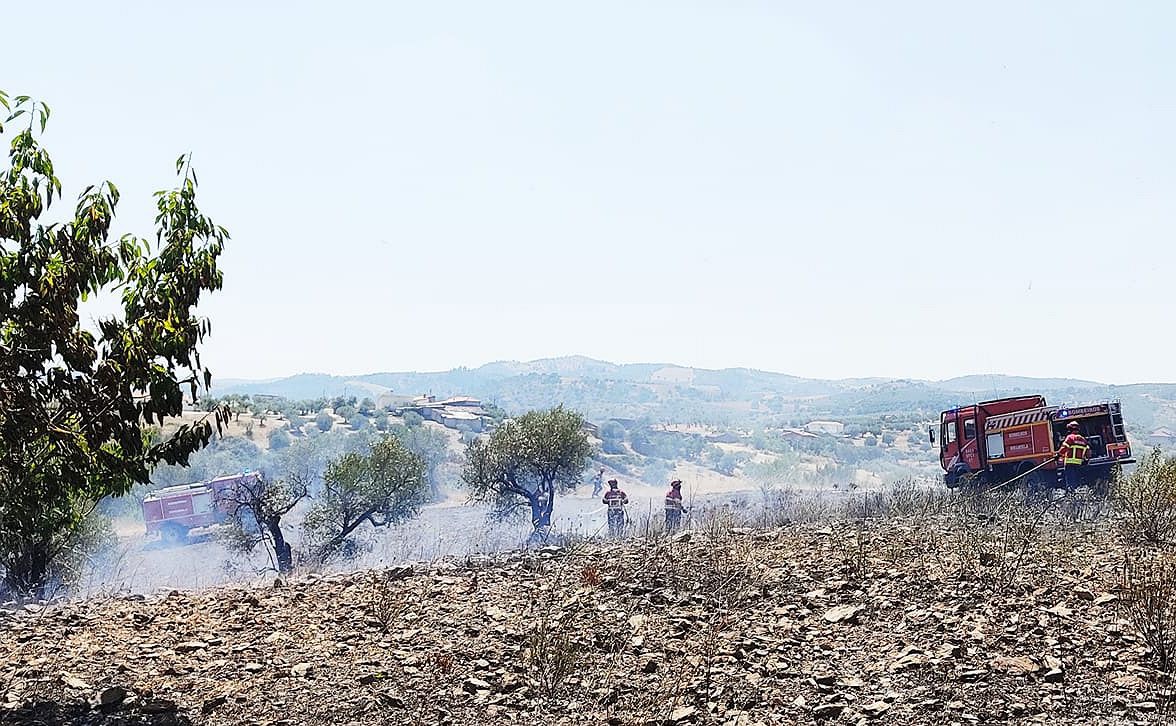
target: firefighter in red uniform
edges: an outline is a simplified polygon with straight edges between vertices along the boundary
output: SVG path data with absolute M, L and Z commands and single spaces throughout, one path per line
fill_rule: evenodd
M 1064 486 L 1069 491 L 1073 491 L 1079 486 L 1081 478 L 1080 468 L 1089 460 L 1091 449 L 1085 438 L 1081 435 L 1079 423 L 1072 421 L 1067 424 L 1067 434 L 1058 451 L 1058 459 L 1062 465 Z
M 628 498 L 624 491 L 620 489 L 617 479 L 608 480 L 609 490 L 605 492 L 602 501 L 607 507 L 607 518 L 610 537 L 618 537 L 622 534 L 625 522 L 625 507 L 628 503 Z
M 664 508 L 665 506 L 665 528 L 667 533 L 674 533 L 680 526 L 682 515 L 684 510 L 681 489 L 682 482 L 679 480 L 672 480 L 670 488 L 665 495 Z

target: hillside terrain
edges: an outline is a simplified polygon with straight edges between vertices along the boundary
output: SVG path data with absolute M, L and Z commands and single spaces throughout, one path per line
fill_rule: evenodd
M 732 518 L 716 517 L 672 539 L 653 535 L 620 543 L 590 542 L 492 558 L 469 557 L 422 567 L 301 578 L 260 588 L 226 588 L 29 607 L 0 621 L 0 722 L 14 724 L 381 724 L 389 722 L 467 724 L 586 724 L 999 723 L 1086 724 L 1154 723 L 1170 691 L 1124 600 L 1122 564 L 1131 551 L 1093 503 L 1046 511 L 986 505 L 973 511 L 948 498 L 907 493 L 842 519 L 795 508 L 787 526 L 736 527 Z
M 613 364 L 578 356 L 522 362 L 502 362 L 436 373 L 381 373 L 351 377 L 306 374 L 264 382 L 226 381 L 214 391 L 250 411 L 288 410 L 295 400 L 303 414 L 313 409 L 334 413 L 328 401 L 348 412 L 343 429 L 387 424 L 385 413 L 355 417 L 355 410 L 394 410 L 398 403 L 421 394 L 477 397 L 504 417 L 561 404 L 580 412 L 595 425 L 599 449 L 588 475 L 603 467 L 623 481 L 665 486 L 673 472 L 687 468 L 742 482 L 747 490 L 786 486 L 817 489 L 880 487 L 914 477 L 931 482 L 941 475 L 936 449 L 926 431 L 938 421 L 940 412 L 953 406 L 1010 394 L 1045 393 L 1050 402 L 1060 404 L 1117 398 L 1123 401 L 1127 434 L 1138 455 L 1154 445 L 1172 446 L 1176 421 L 1176 384 L 1103 385 L 1090 381 L 983 375 L 933 381 L 879 379 L 815 380 L 749 369 L 705 370 L 669 364 Z M 438 485 L 456 493 L 462 488 L 451 472 Z M 465 441 L 454 439 L 448 457 L 459 460 Z M 706 477 L 692 477 L 700 486 Z M 243 467 L 257 467 L 245 459 Z
M 523 362 L 501 362 L 441 372 L 376 373 L 356 376 L 305 374 L 264 381 L 227 380 L 214 383 L 214 394 L 263 394 L 295 399 L 342 396 L 375 397 L 388 392 L 411 395 L 430 393 L 439 397 L 472 395 L 495 403 L 511 414 L 561 403 L 584 413 L 591 421 L 613 417 L 644 418 L 664 423 L 702 423 L 748 430 L 765 426 L 796 426 L 814 419 L 833 417 L 851 423 L 872 423 L 885 416 L 918 423 L 934 420 L 942 409 L 1005 395 L 1044 392 L 1051 401 L 1071 403 L 1115 398 L 1122 399 L 1129 429 L 1140 435 L 1158 426 L 1176 427 L 1176 383 L 1146 383 L 1114 386 L 1088 381 L 1059 378 L 1045 379 L 998 375 L 973 375 L 938 381 L 874 378 L 835 380 L 810 379 L 751 369 L 708 370 L 668 364 L 615 364 L 583 357 L 566 357 Z

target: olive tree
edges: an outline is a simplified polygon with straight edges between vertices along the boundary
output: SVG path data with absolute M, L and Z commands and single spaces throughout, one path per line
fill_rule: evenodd
M 556 493 L 571 491 L 577 486 L 591 449 L 581 415 L 560 406 L 549 410 L 533 411 L 503 423 L 484 439 L 476 439 L 468 443 L 462 477 L 468 488 L 472 500 L 490 503 L 496 513 L 505 514 L 522 507 L 528 510 L 535 534 L 544 534 L 550 527 Z
M 407 448 L 422 459 L 426 468 L 425 475 L 430 491 L 430 498 L 435 501 L 443 498 L 439 473 L 440 466 L 444 463 L 449 452 L 447 436 L 438 428 L 422 426 L 410 427 L 403 425 L 389 426 L 389 432 L 403 442 Z
M 304 534 L 311 558 L 321 561 L 354 551 L 353 533 L 365 523 L 378 528 L 391 526 L 416 516 L 428 497 L 425 462 L 396 437 L 389 435 L 377 440 L 364 452 L 347 452 L 329 463 L 324 474 L 321 494 L 312 503 L 303 524 Z
M 120 191 L 108 181 L 86 186 L 70 212 L 54 220 L 46 219 L 63 188 L 41 139 L 50 115 L 49 107 L 26 96 L 10 97 L 0 91 L 0 137 L 12 133 L 7 164 L 0 167 L 0 565 L 7 588 L 21 593 L 40 592 L 53 574 L 54 562 L 74 544 L 80 526 L 98 501 L 146 482 L 156 463 L 183 464 L 227 421 L 227 408 L 215 407 L 197 422 L 185 423 L 157 442 L 144 437 L 143 427 L 182 414 L 185 391 L 194 399 L 211 384 L 211 373 L 201 360 L 199 349 L 211 326 L 195 312 L 202 295 L 223 285 L 217 263 L 229 234 L 197 208 L 197 178 L 186 155 L 177 160 L 178 188 L 156 193 L 155 238 L 151 241 L 130 235 L 109 239 Z M 114 299 L 118 311 L 98 320 L 94 330 L 84 325 L 78 307 L 98 294 Z
M 242 480 L 223 495 L 229 519 L 224 540 L 230 548 L 244 552 L 251 552 L 259 546 L 264 546 L 274 568 L 284 574 L 293 571 L 293 549 L 286 536 L 282 521 L 308 494 L 308 486 L 313 474 L 308 471 L 287 471 L 282 478 L 269 480 L 260 476 Z

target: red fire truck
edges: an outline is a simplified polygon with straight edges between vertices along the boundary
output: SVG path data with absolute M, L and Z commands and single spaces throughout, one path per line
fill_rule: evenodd
M 168 487 L 155 491 L 143 500 L 142 509 L 147 535 L 158 534 L 162 541 L 173 544 L 185 541 L 191 530 L 208 527 L 224 522 L 227 518 L 233 505 L 231 492 L 241 485 L 260 481 L 259 472 L 244 472 L 240 474 L 223 476 L 207 481 Z
M 945 472 L 945 484 L 953 488 L 969 482 L 985 485 L 1002 485 L 1022 476 L 1030 489 L 1056 486 L 1058 477 L 1057 452 L 1070 422 L 1076 422 L 1091 448 L 1091 458 L 1081 469 L 1081 483 L 1101 490 L 1110 481 L 1115 467 L 1134 462 L 1126 435 L 1119 400 L 1078 406 L 1048 406 L 1044 396 L 1034 395 L 998 399 L 942 411 L 939 429 L 941 465 Z M 936 431 L 932 429 L 929 436 L 934 444 Z

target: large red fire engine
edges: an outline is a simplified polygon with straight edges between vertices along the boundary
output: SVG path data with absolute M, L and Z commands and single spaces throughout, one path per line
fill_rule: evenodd
M 1070 422 L 1076 422 L 1091 448 L 1089 461 L 1081 467 L 1081 484 L 1100 488 L 1109 482 L 1116 466 L 1134 462 L 1125 432 L 1120 403 L 1116 401 L 1077 406 L 1049 406 L 1043 396 L 1034 395 L 998 399 L 942 411 L 940 426 L 940 461 L 945 473 L 945 483 L 953 488 L 968 482 L 990 485 L 1004 484 L 1022 476 L 1030 489 L 1056 486 L 1059 466 L 1057 453 Z M 934 444 L 935 432 L 933 428 L 929 435 Z
M 244 472 L 240 474 L 222 476 L 208 481 L 167 487 L 154 492 L 143 500 L 142 509 L 147 535 L 158 534 L 164 542 L 177 543 L 185 540 L 192 529 L 209 527 L 225 521 L 234 505 L 231 493 L 242 484 L 256 482 L 260 476 L 257 472 Z

